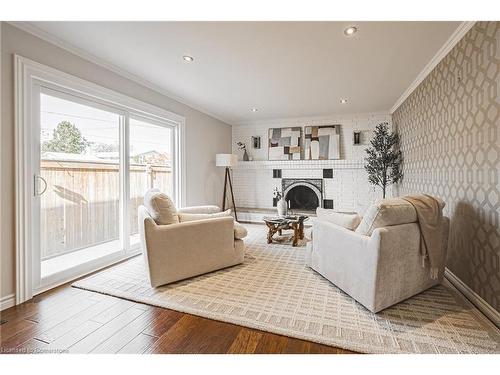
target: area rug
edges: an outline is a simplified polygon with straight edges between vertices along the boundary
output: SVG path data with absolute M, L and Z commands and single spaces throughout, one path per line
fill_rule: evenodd
M 376 314 L 370 312 L 324 278 L 304 265 L 305 247 L 292 247 L 290 243 L 267 244 L 265 226 L 247 225 L 249 235 L 246 240 L 247 252 L 244 264 L 154 289 L 149 284 L 144 263 L 140 256 L 74 283 L 73 286 L 134 301 L 175 310 L 221 321 L 364 353 L 500 353 L 500 331 L 490 323 L 447 282 Z

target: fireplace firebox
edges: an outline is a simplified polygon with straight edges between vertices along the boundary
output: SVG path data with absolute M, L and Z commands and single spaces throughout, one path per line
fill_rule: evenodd
M 294 210 L 315 211 L 317 207 L 322 207 L 322 179 L 282 179 L 282 187 L 283 195 L 288 204 L 290 209 Z

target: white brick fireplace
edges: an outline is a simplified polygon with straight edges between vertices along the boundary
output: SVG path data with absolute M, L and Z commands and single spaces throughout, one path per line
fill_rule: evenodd
M 273 190 L 277 188 L 282 191 L 283 179 L 318 179 L 322 181 L 321 197 L 320 206 L 325 205 L 341 211 L 356 211 L 373 202 L 381 197 L 381 191 L 368 184 L 366 173 L 364 167 L 365 150 L 372 131 L 379 122 L 387 122 L 391 125 L 391 116 L 387 114 L 365 114 L 363 115 L 347 115 L 324 118 L 292 119 L 265 121 L 238 125 L 233 127 L 232 137 L 233 147 L 233 153 L 238 154 L 240 160 L 238 166 L 233 169 L 233 186 L 237 206 L 241 208 L 238 214 L 239 219 L 243 221 L 259 221 L 263 215 L 274 212 L 273 201 Z M 268 161 L 268 128 L 280 127 L 318 125 L 331 125 L 340 123 L 341 127 L 340 141 L 341 147 L 340 151 L 341 159 L 314 161 L 310 160 L 280 161 Z M 236 142 L 244 142 L 247 146 L 247 150 L 253 161 L 241 161 L 242 153 L 237 149 Z M 353 131 L 362 131 L 365 139 L 362 145 L 353 145 Z M 252 148 L 252 136 L 261 136 L 261 149 Z

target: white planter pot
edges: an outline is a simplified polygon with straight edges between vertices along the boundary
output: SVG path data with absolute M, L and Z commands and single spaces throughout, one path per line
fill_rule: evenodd
M 277 203 L 277 207 L 278 215 L 281 216 L 285 216 L 287 213 L 287 203 L 282 197 Z

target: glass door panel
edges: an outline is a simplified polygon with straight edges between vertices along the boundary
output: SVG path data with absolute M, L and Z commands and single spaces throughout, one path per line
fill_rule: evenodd
M 89 261 L 123 250 L 122 243 L 119 238 L 120 232 L 120 137 L 121 115 L 98 105 L 91 105 L 82 99 L 50 90 L 44 89 L 40 95 L 40 166 L 38 184 L 46 188 L 39 191 L 40 205 L 40 246 L 41 278 L 47 277 Z
M 130 118 L 129 125 L 129 147 L 130 165 L 129 169 L 130 189 L 129 221 L 130 235 L 130 242 L 131 246 L 138 244 L 138 221 L 137 212 L 138 206 L 143 204 L 144 194 L 149 188 L 156 188 L 168 195 L 175 201 L 173 187 L 172 147 L 173 141 L 173 128 L 157 124 L 137 118 Z

